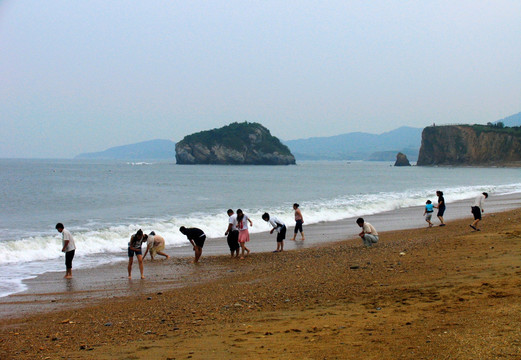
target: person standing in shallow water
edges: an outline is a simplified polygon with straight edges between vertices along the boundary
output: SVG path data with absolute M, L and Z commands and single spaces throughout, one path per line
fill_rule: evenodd
M 238 209 L 236 213 L 237 213 L 237 227 L 239 231 L 239 236 L 238 240 L 241 247 L 241 255 L 240 259 L 242 260 L 246 256 L 250 254 L 250 250 L 246 246 L 246 242 L 250 241 L 248 226 L 248 221 L 250 224 L 250 226 L 253 226 L 252 222 L 247 215 L 243 213 L 242 209 Z
M 129 259 L 128 266 L 128 278 L 131 279 L 131 275 L 134 255 L 136 256 L 138 260 L 141 277 L 141 279 L 145 279 L 144 274 L 143 259 L 141 246 L 144 239 L 142 230 L 140 228 L 136 233 L 132 235 L 128 244 L 128 255 Z
M 296 237 L 299 231 L 300 231 L 302 239 L 304 242 L 305 238 L 303 231 L 303 226 L 304 220 L 298 203 L 294 203 L 296 204 L 293 204 L 293 208 L 295 211 L 295 220 L 296 224 L 294 230 L 294 235 L 292 239 L 290 240 L 295 241 Z
M 438 190 L 436 193 L 438 197 L 438 205 L 435 207 L 438 209 L 437 216 L 440 221 L 440 225 L 438 226 L 445 226 L 444 220 L 443 216 L 446 209 L 445 201 L 444 199 L 443 192 Z
M 75 248 L 76 250 L 74 239 L 71 233 L 66 229 L 62 223 L 57 223 L 55 227 L 58 232 L 62 234 L 62 251 L 65 255 L 66 274 L 63 278 L 72 278 L 72 261 L 74 257 L 75 253 Z

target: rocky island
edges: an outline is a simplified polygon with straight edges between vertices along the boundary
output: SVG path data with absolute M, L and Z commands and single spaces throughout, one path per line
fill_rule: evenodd
M 177 164 L 210 164 L 233 165 L 286 165 L 295 164 L 295 158 L 287 146 L 283 145 L 278 138 L 272 136 L 269 130 L 257 123 L 242 122 L 244 123 L 233 123 L 222 128 L 199 132 L 187 136 L 175 145 Z
M 466 125 L 434 126 L 426 127 L 422 133 L 422 142 L 417 163 L 418 166 L 433 165 L 461 165 L 484 166 L 521 166 L 521 127 L 504 127 L 502 123 L 496 124 L 490 124 L 484 125 Z

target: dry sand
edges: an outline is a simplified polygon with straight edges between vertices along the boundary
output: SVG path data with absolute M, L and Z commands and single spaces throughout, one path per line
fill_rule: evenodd
M 361 241 L 350 240 L 276 254 L 262 253 L 254 254 L 244 261 L 232 260 L 225 256 L 206 256 L 202 264 L 192 266 L 189 271 L 165 273 L 151 280 L 137 281 L 132 285 L 135 295 L 130 296 L 114 290 L 110 283 L 101 290 L 93 285 L 91 294 L 78 289 L 53 299 L 50 293 L 38 298 L 32 293 L 34 308 L 22 301 L 18 312 L 16 301 L 1 304 L 11 312 L 0 321 L 0 359 L 354 359 L 521 359 L 521 209 L 485 215 L 481 232 L 474 232 L 468 227 L 469 219 L 452 221 L 445 227 L 402 230 L 382 233 L 380 242 L 371 249 L 362 248 Z M 161 267 L 167 269 L 186 268 L 184 259 L 176 259 Z M 37 314 L 37 308 L 48 310 Z

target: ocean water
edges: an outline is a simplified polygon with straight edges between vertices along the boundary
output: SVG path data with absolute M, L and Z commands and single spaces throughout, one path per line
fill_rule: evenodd
M 127 245 L 130 235 L 140 228 L 147 232 L 153 230 L 165 237 L 168 248 L 188 246 L 188 240 L 177 230 L 181 225 L 201 227 L 209 238 L 222 237 L 227 225 L 226 210 L 241 208 L 254 219 L 258 219 L 265 210 L 289 224 L 293 224 L 292 203 L 299 202 L 307 224 L 373 214 L 396 209 L 423 205 L 428 198 L 436 202 L 435 190 L 443 190 L 447 203 L 474 197 L 484 190 L 492 194 L 521 193 L 521 170 L 505 168 L 394 167 L 389 162 L 300 162 L 295 166 L 182 166 L 169 162 L 128 162 L 85 160 L 18 160 L 0 159 L 0 192 L 2 207 L 0 221 L 0 297 L 24 290 L 23 280 L 48 271 L 64 271 L 61 237 L 54 227 L 57 222 L 62 222 L 73 233 L 77 246 L 74 269 L 83 268 L 118 261 L 125 261 Z M 268 230 L 267 226 L 254 226 L 251 233 Z

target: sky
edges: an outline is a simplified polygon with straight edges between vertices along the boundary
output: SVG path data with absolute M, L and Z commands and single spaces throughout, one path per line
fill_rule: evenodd
M 120 1 L 116 0 L 60 1 L 0 0 L 0 158 L 70 158 L 80 154 L 153 139 L 179 140 L 191 133 L 245 121 L 261 123 L 282 141 L 360 131 L 378 134 L 403 126 L 424 127 L 431 124 L 482 123 L 498 120 L 521 111 L 521 0 L 469 1 L 349 1 L 269 1 L 228 0 L 198 1 Z

